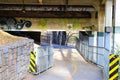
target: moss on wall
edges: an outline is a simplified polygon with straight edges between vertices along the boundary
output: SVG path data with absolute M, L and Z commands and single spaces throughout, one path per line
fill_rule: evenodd
M 35 24 L 38 24 L 38 29 L 46 30 L 46 27 L 48 19 L 40 19 L 37 21 L 39 22 Z
M 83 27 L 88 26 L 95 25 L 95 29 L 97 25 L 97 20 L 93 23 L 91 23 L 91 19 L 88 19 L 84 18 L 86 19 L 81 18 L 83 19 L 79 19 L 71 18 L 73 19 L 67 18 L 25 18 L 23 19 L 30 20 L 32 23 L 32 27 L 30 28 L 25 28 L 23 29 L 32 30 L 57 30 L 55 29 L 60 30 L 67 30 L 68 28 L 67 24 L 72 24 L 72 29 L 75 30 L 81 30 L 82 28 Z M 18 19 L 20 19 L 19 17 Z

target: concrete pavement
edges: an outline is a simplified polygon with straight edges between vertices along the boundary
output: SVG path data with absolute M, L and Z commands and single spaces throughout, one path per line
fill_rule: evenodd
M 102 77 L 103 79 L 102 74 L 102 69 L 93 64 L 86 62 L 82 57 L 77 51 L 78 50 L 71 48 L 67 48 L 69 49 L 54 49 L 54 66 L 48 70 L 40 74 L 35 78 L 33 79 L 36 80 L 103 80 Z

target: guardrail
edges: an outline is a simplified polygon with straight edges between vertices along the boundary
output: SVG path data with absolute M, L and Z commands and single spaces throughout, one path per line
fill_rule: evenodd
M 98 65 L 103 68 L 104 73 L 103 71 L 104 75 L 104 80 L 108 80 L 109 76 L 108 74 L 109 68 L 108 64 L 109 66 L 109 53 L 110 53 L 108 49 L 107 51 L 107 49 L 103 47 L 93 46 L 89 45 L 88 43 L 78 39 L 77 37 L 76 39 L 76 48 L 83 57 L 84 57 L 86 61 L 89 61 L 96 64 L 97 65 Z

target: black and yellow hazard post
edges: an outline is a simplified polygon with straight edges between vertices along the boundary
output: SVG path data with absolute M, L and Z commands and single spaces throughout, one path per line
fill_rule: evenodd
M 38 72 L 37 71 L 36 58 L 36 52 L 31 52 L 30 55 L 30 63 L 29 68 L 29 72 L 34 73 Z
M 119 56 L 114 54 L 110 54 L 109 59 L 110 59 L 109 66 L 109 80 L 118 80 L 118 77 L 119 73 L 118 75 L 119 71 L 118 73 L 119 65 Z

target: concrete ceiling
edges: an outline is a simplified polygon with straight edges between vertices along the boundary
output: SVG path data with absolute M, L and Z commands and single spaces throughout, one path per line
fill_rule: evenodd
M 0 5 L 3 4 L 1 5 L 6 4 L 21 4 L 21 6 L 24 5 L 28 5 L 26 4 L 33 5 L 77 5 L 82 6 L 80 5 L 87 6 L 93 6 L 96 10 L 96 12 L 99 8 L 100 3 L 101 4 L 104 5 L 106 0 L 0 0 Z M 1 12 L 2 12 L 4 13 L 3 14 L 7 12 L 4 12 L 1 9 Z M 8 12 L 10 13 L 9 10 Z M 6 8 L 5 6 L 4 8 Z M 11 12 L 13 12 L 12 10 Z M 1 14 L 3 13 L 0 13 Z
M 101 0 L 0 0 L 0 3 L 11 4 L 23 4 L 23 2 L 26 4 L 43 4 L 48 5 L 46 4 L 51 5 L 65 5 L 66 3 L 66 1 L 68 1 L 68 5 L 92 5 L 90 4 L 101 2 Z M 104 3 L 104 0 L 103 1 Z
M 0 4 L 38 4 L 42 5 L 40 4 L 45 5 L 67 5 L 65 4 L 72 5 L 91 5 L 95 7 L 96 8 L 98 8 L 100 3 L 103 4 L 104 4 L 106 0 L 0 0 Z

